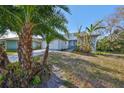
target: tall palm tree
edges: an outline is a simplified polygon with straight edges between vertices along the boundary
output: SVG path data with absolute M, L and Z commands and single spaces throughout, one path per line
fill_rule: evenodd
M 31 68 L 31 63 L 32 47 L 31 49 L 32 45 L 32 32 L 33 28 L 38 22 L 38 17 L 40 14 L 40 13 L 38 14 L 38 11 L 39 13 L 41 8 L 34 6 L 0 6 L 0 20 L 2 20 L 6 25 L 7 23 L 8 29 L 10 29 L 12 31 L 18 32 L 17 33 L 19 37 L 18 48 L 18 52 L 19 60 L 22 64 L 23 67 L 27 68 Z
M 105 29 L 105 27 L 104 26 L 100 26 L 103 21 L 102 19 L 101 21 L 99 21 L 95 24 L 94 25 L 92 24 L 88 27 L 86 27 L 86 29 L 89 35 L 91 40 L 90 41 L 91 46 L 92 50 L 92 51 L 96 51 L 96 37 L 99 35 L 95 35 L 95 38 L 92 38 L 92 33 L 101 29 Z
M 16 31 L 19 37 L 18 48 L 18 52 L 19 60 L 22 64 L 23 67 L 29 69 L 27 68 L 31 68 L 32 59 L 31 61 L 32 53 L 32 32 L 36 30 L 34 29 L 39 29 L 44 26 L 41 25 L 45 25 L 44 22 L 46 20 L 52 15 L 56 13 L 59 13 L 59 15 L 63 15 L 58 11 L 60 11 L 59 8 L 64 9 L 62 10 L 68 11 L 68 8 L 65 6 L 0 6 L 0 20 L 1 20 L 8 25 L 8 28 L 12 31 Z
M 45 25 L 41 25 L 44 26 L 39 29 L 40 31 L 35 32 L 34 34 L 39 35 L 41 35 L 46 42 L 46 46 L 47 44 L 46 48 L 43 58 L 42 62 L 44 66 L 46 63 L 47 65 L 47 60 L 48 56 L 49 46 L 50 42 L 54 40 L 55 39 L 57 39 L 66 40 L 66 39 L 63 35 L 62 33 L 68 34 L 68 31 L 66 26 L 67 22 L 66 18 L 64 16 L 61 12 L 60 10 L 56 12 L 55 11 L 53 15 L 50 16 L 52 17 L 50 17 L 46 20 L 44 21 Z M 66 8 L 67 10 L 69 9 L 67 8 Z
M 86 27 L 86 30 L 90 33 L 91 33 L 98 30 L 103 29 L 105 29 L 105 27 L 99 25 L 104 21 L 102 20 L 100 21 L 99 21 L 95 24 L 94 25 L 92 24 L 88 27 Z
M 105 29 L 105 27 L 99 25 L 103 22 L 101 21 L 103 20 L 99 21 L 95 24 L 92 24 L 88 27 L 86 27 L 86 32 L 81 32 L 81 31 L 80 27 L 77 35 L 78 39 L 78 42 L 80 50 L 83 50 L 85 52 L 90 52 L 92 47 L 92 50 L 96 51 L 95 50 L 96 44 L 92 43 L 93 40 L 91 39 L 93 39 L 91 34 L 96 31 L 101 29 Z

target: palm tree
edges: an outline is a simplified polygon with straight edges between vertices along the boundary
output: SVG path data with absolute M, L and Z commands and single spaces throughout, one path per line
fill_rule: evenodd
M 4 21 L 3 22 L 7 24 L 9 30 L 10 29 L 12 31 L 18 32 L 17 33 L 19 37 L 18 48 L 18 52 L 19 60 L 22 64 L 23 67 L 27 68 L 31 68 L 31 55 L 32 51 L 31 47 L 33 46 L 31 46 L 32 40 L 32 30 L 34 26 L 37 22 L 35 22 L 39 19 L 36 20 L 37 16 L 38 15 L 36 15 L 38 11 L 35 6 L 0 6 L 0 12 L 1 12 L 0 16 L 0 20 Z
M 45 25 L 44 22 L 46 20 L 50 17 L 55 14 L 55 12 L 60 14 L 58 15 L 62 15 L 62 14 L 58 12 L 60 11 L 59 8 L 61 8 L 66 11 L 68 11 L 68 8 L 64 6 L 0 6 L 0 20 L 6 24 L 7 24 L 9 30 L 10 29 L 12 31 L 18 32 L 17 33 L 19 37 L 18 48 L 19 63 L 20 61 L 23 67 L 29 69 L 27 68 L 31 68 L 32 59 L 31 61 L 32 53 L 32 35 L 33 31 L 37 31 L 34 29 L 39 29 L 44 26 L 41 25 Z
M 63 35 L 55 31 L 54 30 L 51 34 L 51 32 L 46 34 L 45 37 L 46 35 L 45 39 L 46 43 L 46 47 L 45 51 L 42 62 L 43 65 L 47 65 L 47 61 L 49 50 L 49 46 L 50 42 L 51 42 L 56 39 L 62 40 L 65 41 L 67 40 Z
M 105 29 L 105 27 L 101 26 L 100 26 L 103 21 L 103 20 L 100 21 L 97 22 L 97 23 L 93 25 L 92 23 L 90 26 L 91 27 L 86 27 L 86 29 L 89 35 L 91 40 L 90 41 L 91 47 L 93 51 L 96 51 L 96 41 L 96 37 L 100 35 L 96 35 L 94 36 L 95 38 L 92 38 L 92 34 L 91 36 L 92 33 L 101 29 Z
M 63 33 L 68 34 L 68 31 L 66 26 L 67 22 L 66 18 L 64 16 L 61 12 L 60 10 L 56 12 L 55 11 L 53 15 L 50 16 L 52 17 L 50 17 L 46 20 L 44 22 L 45 25 L 41 25 L 44 27 L 40 27 L 39 31 L 38 31 L 33 34 L 40 35 L 41 35 L 46 42 L 47 45 L 46 48 L 43 58 L 42 62 L 44 66 L 46 63 L 47 65 L 47 60 L 48 56 L 49 46 L 50 42 L 54 40 L 55 39 L 57 39 L 66 40 L 66 39 L 63 35 L 62 33 L 65 32 Z M 69 9 L 64 7 L 66 7 L 67 6 L 63 6 L 66 10 L 64 11 L 69 12 Z M 62 9 L 62 6 L 61 7 Z
M 7 64 L 9 64 L 10 63 L 6 52 L 3 46 L 1 44 L 0 47 L 0 68 L 3 67 L 1 68 L 6 68 Z M 2 37 L 6 32 L 6 27 L 5 26 L 1 26 L 1 23 L 0 25 L 0 37 Z
M 92 43 L 93 40 L 91 39 L 93 39 L 91 34 L 96 31 L 101 29 L 105 29 L 105 27 L 99 25 L 103 22 L 101 21 L 103 20 L 99 21 L 95 24 L 92 24 L 88 27 L 86 27 L 86 32 L 81 32 L 81 26 L 79 29 L 77 36 L 79 39 L 78 38 L 78 43 L 81 51 L 82 50 L 85 52 L 90 52 L 91 50 L 91 48 L 95 51 L 96 44 Z
M 86 27 L 86 30 L 90 33 L 94 32 L 101 29 L 105 29 L 105 27 L 99 25 L 104 21 L 102 20 L 100 21 L 99 21 L 95 24 L 94 25 L 92 24 L 88 27 Z

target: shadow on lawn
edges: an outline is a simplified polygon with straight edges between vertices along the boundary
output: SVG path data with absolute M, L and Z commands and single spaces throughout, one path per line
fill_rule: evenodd
M 39 87 L 44 88 L 63 88 L 63 86 L 69 88 L 79 88 L 70 82 L 69 81 L 60 79 L 55 73 L 53 73 L 48 81 L 44 81 Z
M 85 79 L 90 82 L 93 86 L 94 87 L 102 87 L 100 88 L 109 87 L 124 87 L 124 81 L 119 80 L 119 79 L 115 77 L 113 76 L 115 75 L 111 76 L 108 74 L 107 74 L 108 72 L 112 74 L 120 74 L 122 77 L 124 73 L 122 72 L 117 71 L 117 70 L 101 66 L 97 64 L 92 63 L 88 61 L 78 58 L 70 58 L 70 56 L 66 55 L 65 56 L 60 54 L 61 55 L 56 55 L 56 59 L 58 56 L 58 59 L 57 59 L 59 63 L 57 64 L 60 68 L 65 69 L 68 71 L 72 72 L 81 79 L 83 79 L 81 80 Z M 89 67 L 93 69 L 98 69 L 94 71 L 92 71 L 88 70 L 89 68 Z

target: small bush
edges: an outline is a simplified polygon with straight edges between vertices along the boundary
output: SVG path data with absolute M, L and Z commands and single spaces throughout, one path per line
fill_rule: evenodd
M 33 62 L 35 62 L 39 61 L 41 57 L 40 56 L 36 56 L 32 58 L 33 60 Z
M 40 77 L 41 76 L 36 75 L 36 77 L 35 75 L 31 82 L 33 85 L 37 85 L 41 83 L 42 81 Z
M 99 55 L 105 55 L 110 54 L 112 53 L 106 52 L 95 52 L 92 54 Z

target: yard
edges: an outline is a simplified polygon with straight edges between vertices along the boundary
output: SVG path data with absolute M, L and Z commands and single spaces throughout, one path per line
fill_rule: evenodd
M 122 58 L 115 55 L 116 56 L 107 56 L 101 55 L 89 56 L 72 53 L 66 52 L 59 52 L 55 53 L 50 53 L 49 60 L 47 61 L 53 65 L 59 68 L 60 68 L 60 70 L 59 74 L 61 74 L 61 78 L 60 78 L 63 82 L 64 86 L 69 87 L 124 87 L 124 60 L 123 56 Z
M 8 55 L 17 55 L 17 51 L 15 50 L 8 50 L 6 51 Z

